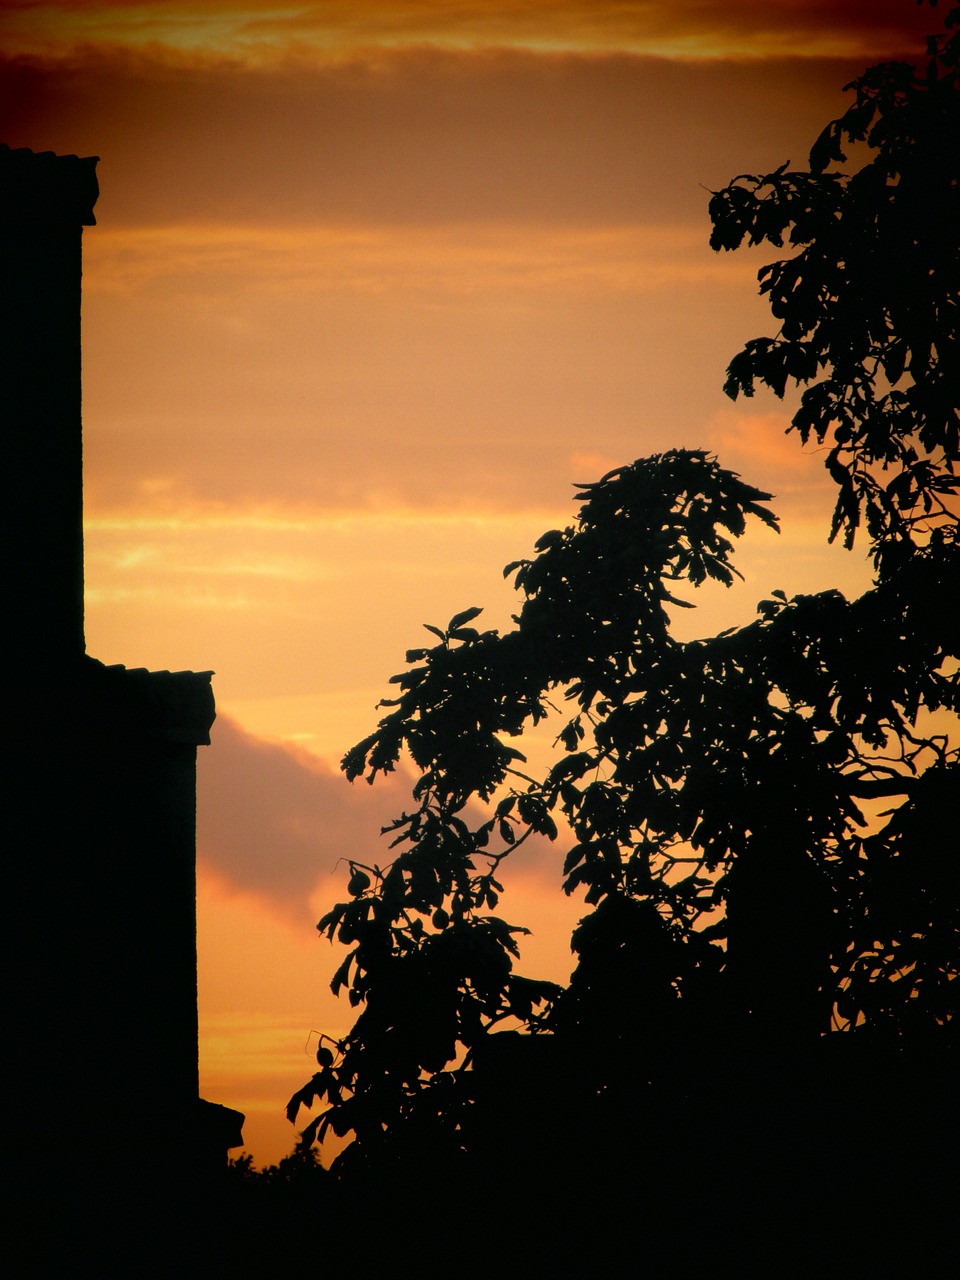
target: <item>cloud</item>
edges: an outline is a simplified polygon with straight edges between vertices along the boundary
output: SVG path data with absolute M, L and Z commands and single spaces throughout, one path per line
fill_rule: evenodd
M 347 859 L 382 866 L 390 861 L 389 841 L 379 831 L 412 805 L 409 783 L 401 773 L 378 777 L 373 787 L 360 780 L 350 785 L 339 772 L 305 752 L 291 746 L 266 741 L 248 733 L 233 719 L 220 713 L 215 724 L 210 747 L 201 749 L 198 770 L 197 862 L 231 892 L 254 897 L 286 917 L 302 920 L 320 896 L 328 905 L 344 895 Z M 545 879 L 559 885 L 557 848 L 541 841 L 528 843 L 509 869 L 511 879 L 525 883 L 527 899 Z M 483 820 L 478 807 L 472 819 Z
M 572 481 L 592 478 L 569 470 L 570 454 L 588 452 L 620 461 L 678 443 L 702 444 L 698 426 L 712 409 L 737 332 L 748 338 L 756 263 L 750 255 L 714 255 L 707 246 L 707 227 L 629 224 L 621 226 L 493 225 L 481 223 L 433 227 L 223 227 L 92 228 L 85 238 L 84 335 L 86 511 L 93 517 L 138 513 L 170 518 L 202 512 L 215 521 L 229 512 L 297 521 L 325 513 L 539 513 L 565 506 Z
M 10 145 L 101 155 L 98 220 L 111 227 L 186 222 L 365 225 L 493 221 L 580 225 L 702 220 L 707 188 L 718 187 L 747 163 L 763 170 L 804 155 L 830 113 L 843 107 L 840 89 L 861 64 L 849 61 L 687 62 L 619 53 L 596 55 L 416 48 L 386 51 L 376 60 L 252 70 L 239 63 L 173 64 L 154 57 L 89 50 L 59 65 L 8 59 L 0 65 L 0 104 Z
M 836 487 L 824 465 L 828 449 L 813 438 L 804 446 L 797 431 L 788 430 L 798 394 L 790 392 L 784 407 L 774 413 L 739 405 L 722 409 L 713 416 L 706 434 L 711 448 L 715 450 L 722 464 L 740 472 L 748 482 L 774 493 L 773 507 L 783 519 L 785 530 L 788 523 L 797 522 L 814 533 L 817 539 L 825 538 L 829 527 L 829 516 L 836 500 Z
M 822 451 L 814 444 L 803 446 L 798 433 L 790 431 L 791 411 L 787 409 L 771 412 L 753 411 L 739 407 L 721 409 L 714 417 L 708 431 L 711 446 L 724 458 L 729 458 L 732 466 L 750 465 L 754 474 L 775 475 L 782 479 L 810 478 L 822 465 Z
M 116 298 L 165 290 L 174 305 L 201 307 L 223 297 L 282 296 L 288 300 L 300 294 L 381 296 L 402 291 L 413 302 L 428 306 L 488 296 L 517 298 L 533 292 L 569 297 L 600 289 L 622 292 L 656 292 L 682 285 L 751 280 L 757 267 L 752 259 L 706 253 L 702 226 L 629 222 L 621 225 L 504 224 L 479 221 L 428 226 L 281 225 L 176 224 L 150 227 L 98 228 L 86 240 L 96 270 L 87 288 Z
M 210 746 L 201 750 L 198 771 L 198 860 L 235 892 L 256 896 L 283 914 L 301 918 L 310 911 L 310 899 L 321 883 L 341 894 L 345 860 L 386 861 L 386 842 L 379 837 L 380 828 L 401 810 L 408 791 L 397 777 L 383 779 L 377 787 L 348 783 L 341 774 L 303 752 L 253 737 L 222 712 L 216 721 Z
M 375 51 L 413 44 L 550 49 L 628 50 L 674 57 L 761 56 L 784 51 L 805 55 L 895 51 L 915 45 L 915 35 L 937 27 L 937 15 L 916 11 L 901 0 L 780 0 L 674 0 L 619 2 L 612 0 L 475 0 L 471 3 L 439 3 L 435 0 L 355 0 L 298 6 L 251 0 L 241 5 L 221 0 L 121 3 L 117 0 L 62 0 L 53 4 L 6 4 L 0 33 L 7 48 L 21 52 L 52 54 L 89 43 L 127 48 L 159 48 L 183 58 L 226 56 L 257 65 L 290 55 L 329 60 L 358 49 Z

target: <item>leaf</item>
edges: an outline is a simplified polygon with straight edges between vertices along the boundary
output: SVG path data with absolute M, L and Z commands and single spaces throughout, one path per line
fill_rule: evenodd
M 309 1144 L 322 1141 L 326 1130 L 330 1123 L 331 1113 L 327 1110 L 309 1122 L 307 1126 L 302 1130 L 300 1135 L 303 1142 Z
M 370 876 L 360 868 L 354 867 L 348 884 L 348 892 L 355 897 L 360 897 L 370 888 L 371 882 Z
M 301 1107 L 310 1107 L 313 1103 L 316 1096 L 321 1095 L 324 1091 L 324 1085 L 322 1077 L 319 1073 L 314 1075 L 308 1083 L 291 1097 L 286 1106 L 286 1117 L 293 1124 Z
M 344 986 L 348 984 L 350 967 L 357 955 L 357 949 L 353 949 L 348 955 L 338 968 L 330 984 L 332 992 L 335 996 L 339 995 L 340 989 Z
M 478 617 L 484 610 L 480 607 L 472 607 L 454 615 L 447 626 L 448 633 L 451 633 L 462 626 Z

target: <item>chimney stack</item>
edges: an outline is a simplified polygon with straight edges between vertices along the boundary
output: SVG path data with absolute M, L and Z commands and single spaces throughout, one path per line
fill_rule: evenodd
M 82 226 L 94 224 L 93 208 L 98 195 L 95 158 L 17 150 L 0 143 L 0 406 L 0 465 L 3 530 L 4 655 L 22 662 L 59 666 L 78 661 L 84 654 L 83 594 L 81 382 L 81 340 L 80 311 Z

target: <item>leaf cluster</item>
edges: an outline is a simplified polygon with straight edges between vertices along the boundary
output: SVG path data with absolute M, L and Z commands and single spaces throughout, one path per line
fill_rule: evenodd
M 759 270 L 760 289 L 780 327 L 775 335 L 751 339 L 729 365 L 725 390 L 730 397 L 752 396 L 759 382 L 782 398 L 791 383 L 803 389 L 791 426 L 805 443 L 829 444 L 825 464 L 839 490 L 830 533 L 850 546 L 863 520 L 879 566 L 902 558 L 904 546 L 924 541 L 936 528 L 950 533 L 958 480 L 952 464 L 960 445 L 960 83 L 957 65 L 957 8 L 946 15 L 947 35 L 931 38 L 925 71 L 902 62 L 874 66 L 846 87 L 854 99 L 845 112 L 826 126 L 810 151 L 808 170 L 793 170 L 787 163 L 768 175 L 741 175 L 709 201 L 714 250 L 766 243 L 795 252 Z

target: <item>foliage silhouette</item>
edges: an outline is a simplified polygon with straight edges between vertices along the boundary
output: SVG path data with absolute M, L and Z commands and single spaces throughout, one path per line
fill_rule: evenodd
M 957 488 L 951 465 L 960 446 L 957 400 L 960 192 L 960 119 L 957 62 L 960 44 L 956 6 L 945 17 L 946 34 L 930 38 L 924 75 L 905 62 L 873 67 L 849 86 L 856 99 L 843 115 L 826 126 L 810 152 L 808 171 L 794 171 L 786 164 L 767 176 L 742 175 L 711 199 L 712 248 L 727 250 L 766 242 L 780 248 L 786 242 L 798 251 L 760 270 L 760 288 L 781 326 L 778 336 L 753 339 L 730 364 L 725 389 L 730 396 L 753 395 L 758 380 L 782 397 L 789 381 L 805 388 L 792 425 L 803 441 L 832 442 L 825 464 L 839 487 L 830 538 L 842 531 L 849 547 L 864 514 L 878 568 L 910 554 L 918 528 L 926 539 L 939 518 L 952 530 L 954 515 L 946 500 Z M 848 161 L 847 151 L 864 161 L 849 174 L 836 167 Z
M 287 1109 L 326 1103 L 304 1139 L 353 1135 L 338 1169 L 437 1169 L 466 1156 L 491 1160 L 507 1131 L 514 1165 L 534 1151 L 539 1175 L 567 1157 L 570 1133 L 610 1171 L 604 1194 L 622 1195 L 625 1168 L 652 1193 L 669 1151 L 703 1142 L 703 1081 L 725 1097 L 709 1121 L 719 1146 L 761 1196 L 771 1132 L 799 1179 L 833 1123 L 855 1133 L 864 1170 L 877 1154 L 877 1117 L 924 1079 L 894 1127 L 904 1145 L 928 1140 L 937 1127 L 943 1054 L 956 1050 L 960 917 L 955 801 L 960 762 L 948 735 L 958 708 L 956 461 L 960 452 L 957 321 L 960 88 L 956 34 L 932 39 L 925 73 L 898 63 L 872 69 L 852 84 L 856 102 L 814 143 L 809 170 L 739 178 L 711 199 L 714 248 L 787 241 L 798 252 L 759 273 L 781 331 L 750 343 L 730 364 L 727 392 L 752 394 L 758 380 L 783 396 L 788 379 L 806 386 L 792 426 L 804 440 L 830 441 L 827 465 L 840 490 L 830 532 L 851 544 L 863 516 L 877 572 L 873 588 L 853 602 L 834 590 L 790 599 L 775 590 L 750 624 L 707 639 L 679 642 L 669 619 L 708 578 L 731 584 L 733 543 L 753 520 L 777 528 L 768 498 L 700 450 L 676 450 L 639 460 L 581 488 L 576 523 L 541 536 L 534 556 L 506 566 L 523 600 L 511 631 L 478 630 L 475 607 L 430 630 L 437 643 L 411 650 L 379 728 L 344 757 L 346 776 L 372 781 L 408 752 L 419 774 L 410 806 L 390 827 L 392 861 L 374 867 L 351 862 L 347 897 L 320 920 L 319 931 L 351 948 L 332 981 L 359 1011 L 351 1033 L 318 1049 L 318 1071 Z M 518 927 L 496 916 L 503 866 L 535 835 L 565 845 L 564 887 L 592 908 L 571 937 L 578 964 L 566 989 L 516 974 Z M 559 714 L 552 764 L 536 776 L 511 740 Z M 860 167 L 841 173 L 846 143 L 863 144 Z
M 268 1165 L 258 1169 L 254 1168 L 250 1153 L 228 1158 L 227 1175 L 230 1181 L 263 1186 L 286 1185 L 305 1185 L 322 1184 L 328 1176 L 328 1172 L 321 1163 L 319 1149 L 312 1143 L 299 1138 L 290 1153 L 274 1165 Z

